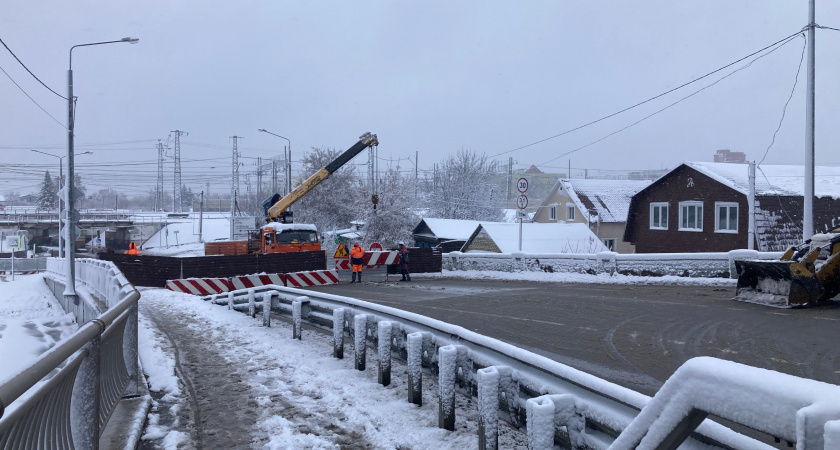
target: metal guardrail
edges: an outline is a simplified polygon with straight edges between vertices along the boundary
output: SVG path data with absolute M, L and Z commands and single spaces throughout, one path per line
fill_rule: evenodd
M 0 274 L 7 273 L 11 273 L 13 267 L 15 273 L 29 273 L 40 272 L 46 270 L 48 258 L 19 258 L 15 257 L 13 262 L 11 258 L 0 258 Z
M 712 358 L 696 358 L 686 363 L 653 399 L 644 395 L 500 341 L 431 318 L 352 298 L 272 285 L 202 297 L 206 300 L 255 316 L 260 309 L 264 326 L 270 326 L 270 312 L 292 314 L 294 339 L 301 339 L 301 321 L 334 332 L 334 356 L 343 358 L 345 333 L 354 338 L 355 367 L 364 371 L 367 341 L 374 342 L 379 353 L 379 383 L 389 384 L 392 351 L 408 363 L 409 402 L 421 402 L 423 366 L 439 378 L 439 426 L 453 431 L 455 421 L 454 394 L 457 389 L 476 398 L 479 406 L 479 448 L 497 448 L 499 418 L 528 431 L 529 449 L 551 448 L 556 442 L 567 448 L 634 448 L 675 449 L 686 440 L 724 449 L 767 448 L 764 444 L 705 418 L 710 413 L 808 449 L 823 449 L 823 439 L 840 439 L 840 420 L 832 429 L 828 422 L 840 418 L 840 387 Z M 695 369 L 708 360 L 715 360 L 702 375 Z M 661 414 L 670 407 L 677 410 L 676 415 Z M 709 389 L 716 390 L 715 395 L 704 396 Z M 766 384 L 769 373 L 775 380 Z
M 32 364 L 18 374 L 0 383 L 0 448 L 98 449 L 101 433 L 120 399 L 138 396 L 137 328 L 137 301 L 140 295 L 112 263 L 89 259 L 76 259 L 77 293 L 84 298 L 86 290 L 100 304 L 107 305 L 107 309 L 96 316 L 80 320 L 81 327 L 71 336 L 43 354 Z M 64 259 L 51 258 L 48 262 L 48 276 L 56 287 L 65 281 L 57 274 L 63 272 Z

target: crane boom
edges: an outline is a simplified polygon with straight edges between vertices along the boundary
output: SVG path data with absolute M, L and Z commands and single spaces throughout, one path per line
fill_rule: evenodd
M 286 220 L 288 208 L 297 201 L 329 177 L 340 168 L 365 149 L 379 144 L 376 134 L 366 133 L 360 137 L 358 142 L 335 159 L 310 177 L 286 196 L 270 207 L 267 211 L 267 220 L 270 221 Z

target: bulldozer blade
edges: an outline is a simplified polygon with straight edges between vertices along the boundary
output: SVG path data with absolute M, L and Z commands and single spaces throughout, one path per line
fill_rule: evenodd
M 823 289 L 819 280 L 812 274 L 798 270 L 801 266 L 797 262 L 789 261 L 773 261 L 735 260 L 738 275 L 737 290 L 735 300 L 768 305 L 778 307 L 793 307 L 821 300 Z

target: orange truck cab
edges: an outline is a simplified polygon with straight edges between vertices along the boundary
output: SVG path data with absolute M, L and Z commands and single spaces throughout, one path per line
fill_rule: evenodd
M 263 226 L 260 231 L 261 249 L 263 254 L 274 253 L 311 251 L 321 251 L 321 246 L 317 230 L 314 224 L 292 223 L 288 224 L 273 222 Z

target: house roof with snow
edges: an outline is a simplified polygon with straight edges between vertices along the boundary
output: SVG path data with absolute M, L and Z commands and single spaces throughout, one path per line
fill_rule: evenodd
M 538 223 L 522 223 L 522 252 L 529 253 L 595 253 L 609 250 L 589 228 L 586 224 Z M 482 223 L 472 234 L 462 248 L 462 252 L 506 253 L 519 252 L 519 224 L 509 223 Z
M 559 179 L 552 190 L 549 196 L 540 208 L 546 207 L 554 193 L 561 188 L 565 191 L 585 217 L 589 218 L 589 213 L 599 218 L 601 222 L 616 222 L 621 223 L 626 222 L 628 211 L 632 198 L 636 193 L 650 185 L 653 181 L 647 180 L 615 180 L 593 179 Z
M 417 237 L 426 237 L 439 240 L 467 240 L 471 235 L 482 222 L 471 220 L 445 219 L 431 218 L 423 218 L 413 231 L 413 235 Z
M 757 196 L 766 195 L 799 196 L 804 195 L 804 165 L 762 165 L 757 167 L 755 185 Z M 686 165 L 746 195 L 749 191 L 748 164 L 741 164 L 702 162 L 685 162 Z M 840 167 L 834 166 L 815 166 L 815 196 L 820 197 L 828 197 L 840 198 Z

